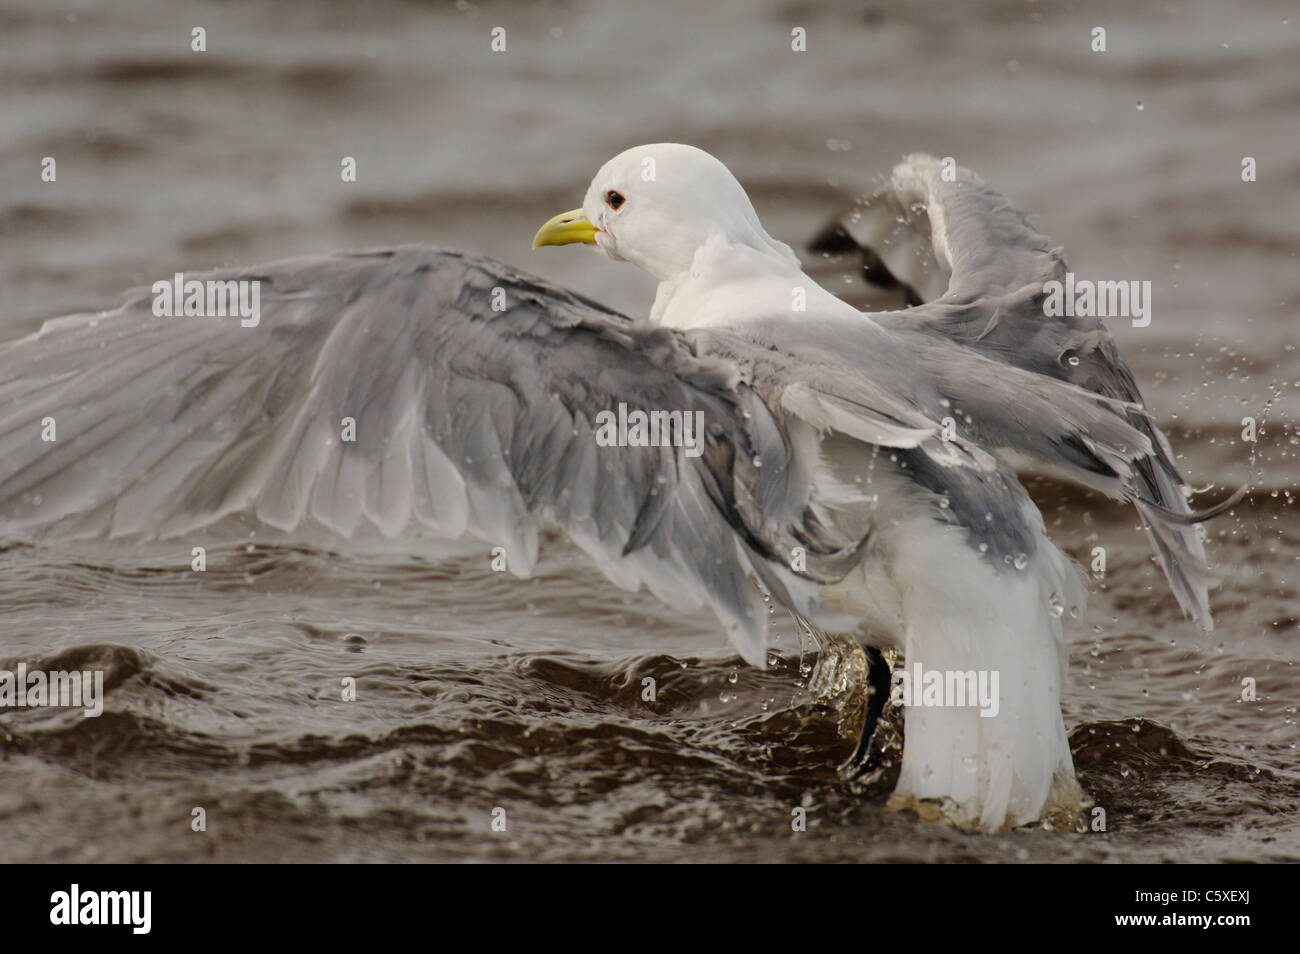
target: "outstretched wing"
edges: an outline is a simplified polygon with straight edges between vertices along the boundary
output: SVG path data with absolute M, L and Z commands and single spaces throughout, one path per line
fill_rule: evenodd
M 631 590 L 643 585 L 675 606 L 712 608 L 747 661 L 762 666 L 770 611 L 754 577 L 791 605 L 809 613 L 818 580 L 846 572 L 853 547 L 818 522 L 809 469 L 792 467 L 780 424 L 725 361 L 698 357 L 680 333 L 647 327 L 493 262 L 450 252 L 406 248 L 281 262 L 255 270 L 187 275 L 190 281 L 260 281 L 260 323 L 245 328 L 237 318 L 155 317 L 150 293 L 137 294 L 115 311 L 53 319 L 32 335 L 0 345 L 0 533 L 174 536 L 242 511 L 284 531 L 312 523 L 343 535 L 429 531 L 453 539 L 467 533 L 506 549 L 511 571 L 526 576 L 537 560 L 539 524 L 557 525 L 617 583 Z M 625 403 L 630 411 L 674 413 L 703 425 L 697 457 L 680 446 L 603 446 L 596 441 L 599 414 Z M 807 571 L 800 577 L 782 559 L 797 544 L 807 551 Z
M 1201 530 L 1184 519 L 1193 517 L 1168 441 L 1146 413 L 1138 386 L 1100 318 L 1079 316 L 1048 317 L 1043 306 L 1046 281 L 1064 281 L 1066 268 L 1061 248 L 1053 246 L 1002 196 L 969 171 L 923 155 L 911 155 L 898 165 L 886 185 L 841 214 L 812 241 L 814 252 L 860 254 L 865 279 L 874 284 L 901 288 L 912 308 L 871 314 L 884 327 L 936 341 L 951 342 L 1003 364 L 1045 375 L 1117 401 L 1113 413 L 1124 416 L 1149 441 L 1149 451 L 1135 456 L 1121 480 L 1132 493 L 1068 466 L 1058 456 L 1013 439 L 1002 446 L 1029 456 L 1038 465 L 1134 502 L 1174 594 L 1185 611 L 1207 629 L 1213 628 L 1206 587 L 1213 580 L 1206 566 Z

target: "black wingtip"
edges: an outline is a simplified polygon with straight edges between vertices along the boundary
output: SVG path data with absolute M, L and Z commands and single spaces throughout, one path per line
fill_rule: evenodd
M 1179 525 L 1190 526 L 1205 522 L 1223 514 L 1243 501 L 1251 488 L 1248 482 L 1242 486 L 1227 499 L 1204 510 L 1185 513 L 1178 513 L 1146 500 L 1142 501 L 1143 506 L 1165 521 Z

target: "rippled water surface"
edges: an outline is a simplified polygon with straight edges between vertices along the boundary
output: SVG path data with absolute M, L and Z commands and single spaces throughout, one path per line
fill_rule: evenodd
M 772 671 L 750 670 L 730 652 L 714 622 L 617 589 L 558 539 L 531 581 L 494 573 L 482 545 L 270 538 L 260 528 L 227 524 L 191 541 L 14 541 L 0 549 L 0 668 L 104 669 L 108 699 L 98 720 L 49 709 L 0 712 L 0 860 L 835 860 L 1300 860 L 1297 453 L 1300 208 L 1300 46 L 1293 4 L 1260 2 L 1245 10 L 1198 3 L 762 4 L 372 4 L 0 3 L 0 311 L 4 338 L 59 312 L 112 306 L 124 288 L 184 269 L 411 240 L 483 251 L 631 311 L 645 311 L 652 288 L 637 272 L 573 250 L 527 251 L 536 224 L 579 201 L 593 170 L 617 150 L 640 141 L 689 140 L 721 156 L 747 185 L 771 231 L 795 244 L 906 151 L 956 155 L 1032 213 L 1081 275 L 1152 280 L 1156 315 L 1149 329 L 1111 325 L 1195 486 L 1220 489 L 1255 480 L 1253 500 L 1211 526 L 1211 554 L 1224 577 L 1209 636 L 1183 621 L 1129 512 L 1042 480 L 1030 485 L 1056 538 L 1078 560 L 1105 544 L 1108 568 L 1071 635 L 1065 714 L 1082 783 L 1106 814 L 1107 832 L 968 835 L 887 812 L 891 769 L 852 789 L 834 771 L 849 752 L 861 686 L 828 698 L 807 690 L 818 657 L 789 630 Z M 849 267 L 815 261 L 832 287 L 854 293 Z M 1265 422 L 1258 447 L 1241 442 L 1242 416 Z M 58 157 L 58 183 L 41 183 L 35 171 L 46 154 Z M 360 181 L 339 183 L 339 156 L 358 157 Z M 508 53 L 489 53 L 488 29 L 507 26 Z M 190 28 L 207 27 L 209 53 L 188 53 Z M 1108 27 L 1108 53 L 1087 48 L 1094 22 Z M 208 572 L 190 572 L 190 546 L 208 546 Z M 791 26 L 808 28 L 808 53 L 789 52 Z M 1259 182 L 1240 182 L 1241 157 L 1257 158 Z M 791 832 L 793 807 L 807 809 L 808 831 Z M 1244 677 L 1257 683 L 1258 701 L 1239 702 Z M 190 831 L 194 808 L 206 809 L 207 833 Z M 342 680 L 356 679 L 356 702 L 340 701 Z M 508 830 L 490 830 L 499 807 Z

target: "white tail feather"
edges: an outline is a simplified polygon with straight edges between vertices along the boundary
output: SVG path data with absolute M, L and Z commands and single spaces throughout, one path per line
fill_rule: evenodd
M 902 598 L 904 664 L 914 677 L 918 664 L 923 673 L 986 673 L 991 686 L 996 672 L 996 714 L 984 716 L 977 704 L 941 707 L 917 703 L 915 682 L 913 704 L 907 707 L 902 769 L 893 805 L 940 812 L 956 824 L 992 831 L 1036 821 L 1055 811 L 1078 812 L 1080 797 L 1060 709 L 1065 656 L 1061 623 L 1071 607 L 1081 607 L 1085 593 L 1076 571 L 1044 534 L 1037 512 L 1026 512 L 1025 519 L 1037 532 L 1037 553 L 1006 567 L 994 567 L 972 549 L 961 528 L 920 520 L 898 536 L 894 576 Z

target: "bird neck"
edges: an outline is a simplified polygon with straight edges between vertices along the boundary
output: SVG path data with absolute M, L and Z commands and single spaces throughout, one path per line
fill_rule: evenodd
M 663 279 L 658 286 L 649 320 L 666 326 L 685 329 L 744 323 L 748 319 L 782 313 L 796 314 L 824 297 L 832 297 L 804 273 L 797 259 L 787 246 L 774 243 L 770 248 L 734 244 L 715 237 L 697 249 L 689 268 Z

